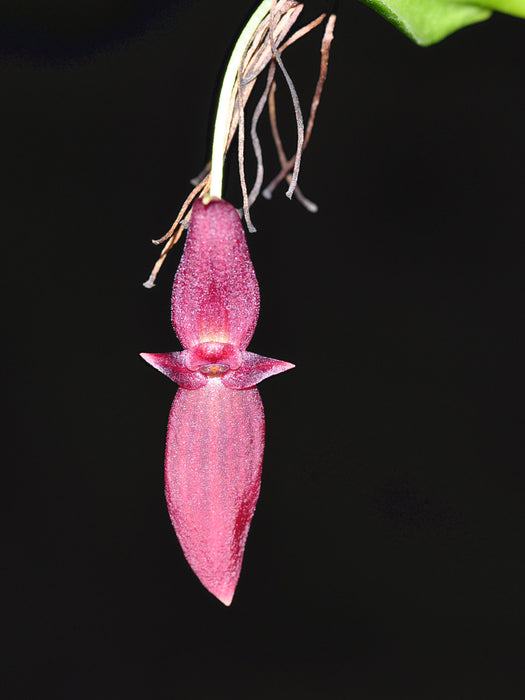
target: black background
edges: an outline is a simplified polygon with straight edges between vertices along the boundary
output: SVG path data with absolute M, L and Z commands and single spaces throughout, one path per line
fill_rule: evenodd
M 500 15 L 422 50 L 367 8 L 353 2 L 340 2 L 329 77 L 299 183 L 321 209 L 309 215 L 280 188 L 270 203 L 261 198 L 251 210 L 258 232 L 248 237 L 263 296 L 261 314 L 251 350 L 294 362 L 298 368 L 260 385 L 268 422 L 262 493 L 248 541 L 243 571 L 231 609 L 225 608 L 204 590 L 186 564 L 170 524 L 163 498 L 163 440 L 174 385 L 139 359 L 138 352 L 178 349 L 169 318 L 170 287 L 182 247 L 171 254 L 153 291 L 142 288 L 158 251 L 149 241 L 166 231 L 209 154 L 211 116 L 225 56 L 253 5 L 242 1 L 34 2 L 2 5 L 2 247 L 4 382 L 3 548 L 7 695 L 14 698 L 519 698 L 523 693 L 524 601 L 523 352 L 525 22 Z M 306 112 L 318 72 L 319 31 L 287 52 L 286 59 Z M 294 142 L 290 100 L 281 81 L 278 102 L 288 153 Z M 265 118 L 260 125 L 270 177 L 278 168 Z M 237 205 L 240 201 L 234 157 L 225 194 Z M 325 2 L 308 2 L 305 18 L 325 9 Z

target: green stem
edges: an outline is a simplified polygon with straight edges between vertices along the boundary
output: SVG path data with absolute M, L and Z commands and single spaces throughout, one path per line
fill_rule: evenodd
M 231 120 L 230 105 L 243 56 L 258 27 L 262 21 L 271 10 L 272 0 L 263 0 L 257 8 L 245 26 L 235 45 L 228 63 L 221 88 L 215 123 L 212 150 L 209 197 L 222 197 L 223 174 L 224 160 Z

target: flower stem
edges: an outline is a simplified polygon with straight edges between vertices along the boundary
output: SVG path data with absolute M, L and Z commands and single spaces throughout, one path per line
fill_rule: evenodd
M 271 10 L 272 0 L 263 0 L 252 15 L 238 38 L 228 63 L 221 88 L 215 122 L 212 149 L 209 197 L 222 197 L 223 175 L 224 160 L 231 119 L 231 100 L 239 73 L 239 69 L 245 52 L 261 22 Z

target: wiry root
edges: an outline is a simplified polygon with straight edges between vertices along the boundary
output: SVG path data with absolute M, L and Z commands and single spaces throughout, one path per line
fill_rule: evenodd
M 305 128 L 297 92 L 282 60 L 283 51 L 318 26 L 326 18 L 324 13 L 286 39 L 304 7 L 294 0 L 273 0 L 270 12 L 257 28 L 241 59 L 235 85 L 230 96 L 228 117 L 229 127 L 223 157 L 227 152 L 237 132 L 239 172 L 243 202 L 243 214 L 249 231 L 255 231 L 250 215 L 250 208 L 260 194 L 264 177 L 264 169 L 262 149 L 257 133 L 257 125 L 265 106 L 268 105 L 271 129 L 281 168 L 280 172 L 262 191 L 263 196 L 269 199 L 280 182 L 286 179 L 288 186 L 286 194 L 290 199 L 293 195 L 309 212 L 317 212 L 317 205 L 304 196 L 297 184 L 302 155 L 310 139 L 327 72 L 330 49 L 336 17 L 332 15 L 328 18 L 321 46 L 321 66 L 307 124 Z M 173 224 L 164 236 L 152 242 L 157 245 L 165 244 L 144 287 L 153 288 L 157 275 L 168 253 L 182 235 L 194 201 L 199 196 L 204 198 L 209 195 L 211 178 L 209 164 L 192 182 L 194 187 L 182 206 Z M 275 102 L 275 76 L 277 65 L 281 70 L 291 95 L 297 126 L 297 142 L 294 157 L 287 159 L 278 130 Z M 254 110 L 250 128 L 250 136 L 257 165 L 255 181 L 249 193 L 244 172 L 245 144 L 245 107 L 257 78 L 268 66 L 268 72 L 265 89 Z
M 205 197 L 209 184 L 209 175 L 205 174 L 201 180 L 194 188 L 183 204 L 174 222 L 166 234 L 159 239 L 153 239 L 152 242 L 156 245 L 166 243 L 162 251 L 153 268 L 147 281 L 142 284 L 149 289 L 154 288 L 157 275 L 168 253 L 181 237 L 185 227 L 184 217 L 189 211 L 192 204 L 199 194 Z
M 306 147 L 311 137 L 316 115 L 327 74 L 330 49 L 333 38 L 333 32 L 336 19 L 336 15 L 331 15 L 328 20 L 321 45 L 321 66 L 316 88 L 312 101 L 302 152 Z M 275 98 L 270 94 L 269 108 L 272 133 L 281 165 L 281 170 L 263 191 L 263 197 L 270 199 L 277 186 L 285 177 L 290 184 L 294 181 L 289 175 L 292 168 L 296 169 L 298 153 L 287 161 L 278 132 L 275 107 Z M 302 203 L 310 210 L 310 204 L 314 207 L 313 211 L 317 211 L 316 205 L 306 200 L 309 204 Z

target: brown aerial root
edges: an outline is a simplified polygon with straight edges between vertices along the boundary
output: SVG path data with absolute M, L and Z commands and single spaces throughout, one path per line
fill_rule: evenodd
M 171 249 L 179 240 L 185 228 L 185 223 L 184 218 L 194 201 L 201 192 L 204 197 L 209 187 L 209 175 L 205 174 L 202 179 L 193 189 L 183 204 L 174 222 L 166 234 L 159 239 L 153 239 L 152 242 L 156 245 L 166 242 L 164 247 L 151 272 L 147 281 L 143 283 L 143 286 L 149 289 L 154 287 L 157 275 L 168 253 Z
M 320 99 L 327 73 L 329 55 L 336 15 L 328 17 L 321 47 L 321 66 L 307 124 L 305 128 L 296 90 L 282 60 L 283 51 L 322 23 L 327 15 L 323 14 L 286 38 L 301 13 L 304 6 L 293 0 L 273 0 L 270 12 L 259 24 L 241 59 L 236 82 L 229 100 L 228 117 L 229 130 L 224 149 L 225 158 L 236 133 L 238 150 L 239 173 L 243 202 L 243 212 L 248 230 L 255 231 L 250 215 L 250 207 L 260 194 L 264 177 L 264 170 L 262 149 L 257 133 L 257 125 L 264 108 L 268 105 L 272 135 L 277 151 L 281 170 L 262 192 L 263 196 L 270 198 L 277 185 L 286 178 L 289 186 L 286 195 L 291 198 L 294 193 L 299 202 L 311 212 L 317 211 L 317 205 L 306 198 L 297 185 L 301 157 L 310 139 Z M 181 237 L 194 202 L 198 196 L 205 198 L 210 190 L 210 163 L 191 183 L 195 186 L 184 202 L 173 224 L 163 237 L 153 241 L 156 245 L 165 244 L 144 286 L 151 289 L 168 253 Z M 297 142 L 295 155 L 288 160 L 278 131 L 275 101 L 275 77 L 277 65 L 281 71 L 290 92 L 297 125 Z M 244 170 L 245 144 L 245 107 L 258 77 L 268 66 L 268 72 L 265 88 L 253 112 L 250 130 L 250 136 L 256 160 L 256 176 L 252 189 L 248 191 Z
M 320 71 L 315 91 L 310 108 L 310 113 L 303 145 L 302 152 L 306 148 L 311 136 L 325 81 L 326 81 L 331 44 L 333 40 L 333 32 L 336 19 L 336 15 L 331 15 L 327 22 L 321 46 L 321 60 Z M 269 103 L 272 132 L 281 165 L 281 170 L 277 175 L 267 186 L 262 193 L 265 198 L 270 199 L 276 187 L 283 179 L 287 179 L 289 183 L 293 182 L 293 175 L 291 179 L 289 175 L 292 168 L 296 168 L 298 155 L 296 154 L 287 161 L 278 132 L 276 118 L 274 95 L 270 94 L 270 103 Z M 273 109 L 271 105 L 273 99 Z M 313 205 L 316 211 L 317 207 Z M 310 207 L 305 204 L 306 208 Z

